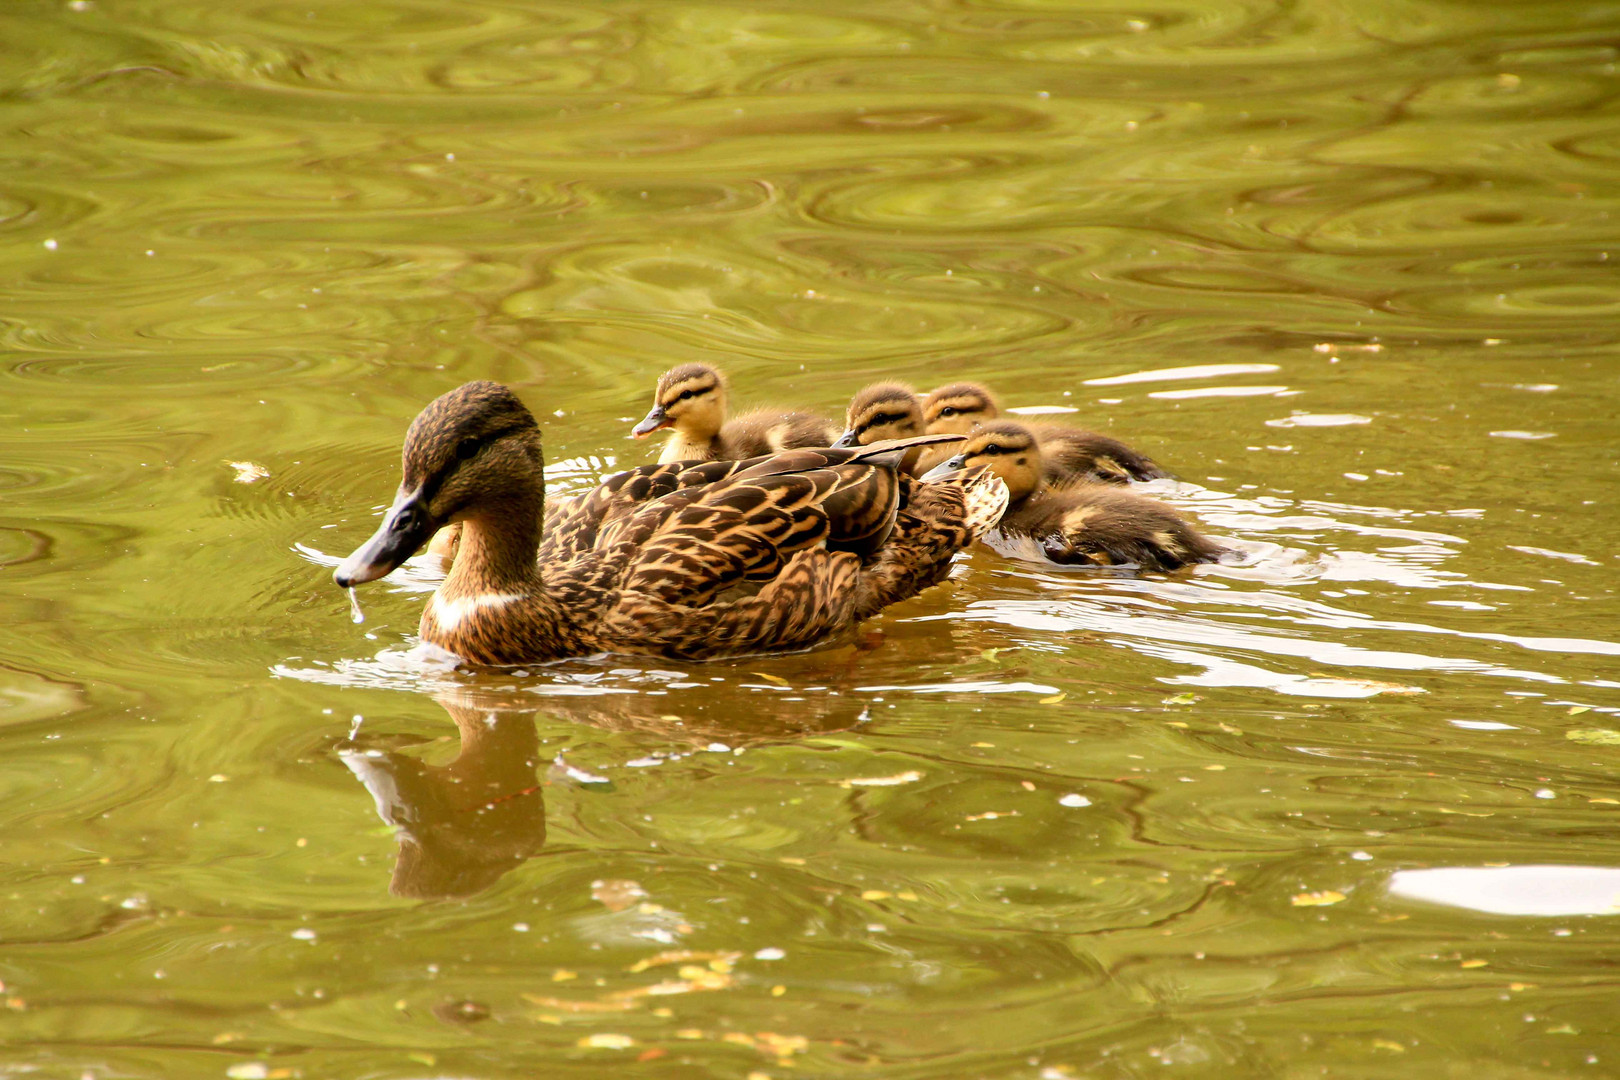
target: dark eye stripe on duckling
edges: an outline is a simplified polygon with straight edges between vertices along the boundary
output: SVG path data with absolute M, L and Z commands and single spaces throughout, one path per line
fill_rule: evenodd
M 668 388 L 660 398 L 659 404 L 667 409 L 682 400 L 687 400 L 713 391 L 717 385 L 712 382 L 688 382 Z
M 878 414 L 864 418 L 856 430 L 864 431 L 874 427 L 903 423 L 910 414 L 906 412 L 891 412 Z

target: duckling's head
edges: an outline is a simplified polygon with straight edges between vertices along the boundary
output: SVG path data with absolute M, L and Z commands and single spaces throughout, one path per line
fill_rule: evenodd
M 833 445 L 839 448 L 850 448 L 879 441 L 924 435 L 922 413 L 917 396 L 910 387 L 894 382 L 881 382 L 867 387 L 856 394 L 848 407 L 846 431 Z
M 999 414 L 998 404 L 992 393 L 983 384 L 964 382 L 938 388 L 929 394 L 923 404 L 924 423 L 928 434 L 945 433 L 967 434 L 977 425 L 995 420 Z
M 934 468 L 923 479 L 936 479 L 946 474 L 983 467 L 1001 478 L 1007 487 L 1010 501 L 1016 502 L 1035 492 L 1040 485 L 1042 469 L 1041 454 L 1035 438 L 1028 429 L 1017 423 L 998 421 L 983 425 L 968 435 L 954 456 Z
M 493 381 L 470 382 L 437 398 L 419 414 L 408 429 L 402 454 L 402 484 L 378 531 L 338 567 L 333 576 L 339 586 L 347 587 L 380 578 L 401 564 L 445 524 L 486 513 L 539 517 L 534 502 L 543 497 L 544 481 L 540 431 L 533 416 L 510 389 Z
M 632 429 L 632 437 L 642 438 L 657 430 L 674 427 L 691 441 L 706 441 L 718 434 L 724 422 L 726 411 L 726 387 L 720 372 L 713 367 L 700 363 L 688 363 L 673 368 L 661 375 L 656 388 L 654 405 L 645 418 Z

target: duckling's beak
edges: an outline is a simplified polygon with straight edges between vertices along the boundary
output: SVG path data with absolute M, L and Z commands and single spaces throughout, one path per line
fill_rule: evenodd
M 636 438 L 643 438 L 655 431 L 672 426 L 674 422 L 669 416 L 662 405 L 655 405 L 649 412 L 632 430 L 631 435 Z
M 922 482 L 932 482 L 940 480 L 951 474 L 966 469 L 966 456 L 959 454 L 941 463 L 930 470 L 921 477 Z
M 400 495 L 385 516 L 381 525 L 369 540 L 345 559 L 334 572 L 334 581 L 340 587 L 347 588 L 381 578 L 406 561 L 436 530 L 437 524 L 429 514 L 419 490 Z
M 832 444 L 832 448 L 838 448 L 845 449 L 858 447 L 860 444 L 856 430 L 852 428 L 847 430 Z

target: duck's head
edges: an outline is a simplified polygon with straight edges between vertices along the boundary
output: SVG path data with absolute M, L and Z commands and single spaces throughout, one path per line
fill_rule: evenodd
M 665 372 L 658 381 L 653 408 L 631 431 L 633 437 L 642 438 L 657 430 L 674 427 L 693 441 L 705 441 L 714 437 L 723 426 L 726 410 L 726 384 L 717 369 L 703 363 L 687 363 Z
M 955 455 L 937 466 L 924 476 L 923 480 L 936 480 L 948 474 L 982 467 L 1001 478 L 1006 485 L 1010 500 L 1015 502 L 1030 495 L 1039 487 L 1042 470 L 1041 454 L 1035 438 L 1028 429 L 1016 423 L 1000 421 L 983 425 L 968 435 Z
M 400 565 L 445 524 L 490 512 L 538 516 L 533 503 L 543 496 L 544 482 L 540 431 L 533 416 L 510 389 L 493 381 L 470 382 L 435 399 L 419 414 L 408 429 L 402 454 L 403 478 L 395 498 L 374 535 L 338 567 L 333 578 L 341 588 L 379 579 Z
M 977 425 L 995 420 L 999 414 L 998 404 L 992 393 L 983 384 L 964 382 L 938 388 L 928 395 L 922 406 L 926 430 L 928 434 L 945 433 L 967 434 Z
M 855 395 L 848 408 L 846 430 L 833 445 L 838 448 L 850 448 L 885 440 L 924 435 L 922 412 L 916 394 L 907 385 L 891 382 L 882 382 L 867 387 Z

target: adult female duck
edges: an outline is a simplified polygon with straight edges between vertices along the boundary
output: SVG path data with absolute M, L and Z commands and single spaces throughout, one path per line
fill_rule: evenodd
M 443 524 L 460 521 L 464 527 L 456 562 L 420 617 L 421 638 L 479 665 L 516 664 L 608 651 L 647 653 L 691 659 L 808 647 L 944 578 L 952 554 L 992 527 L 1006 506 L 1006 487 L 1000 482 L 925 484 L 903 477 L 897 467 L 911 440 L 850 450 L 804 449 L 750 460 L 649 465 L 618 474 L 563 507 L 541 539 L 544 487 L 540 430 L 530 412 L 507 387 L 492 382 L 472 382 L 439 397 L 418 415 L 405 437 L 401 488 L 377 532 L 337 568 L 333 579 L 343 588 L 380 578 L 402 563 Z

